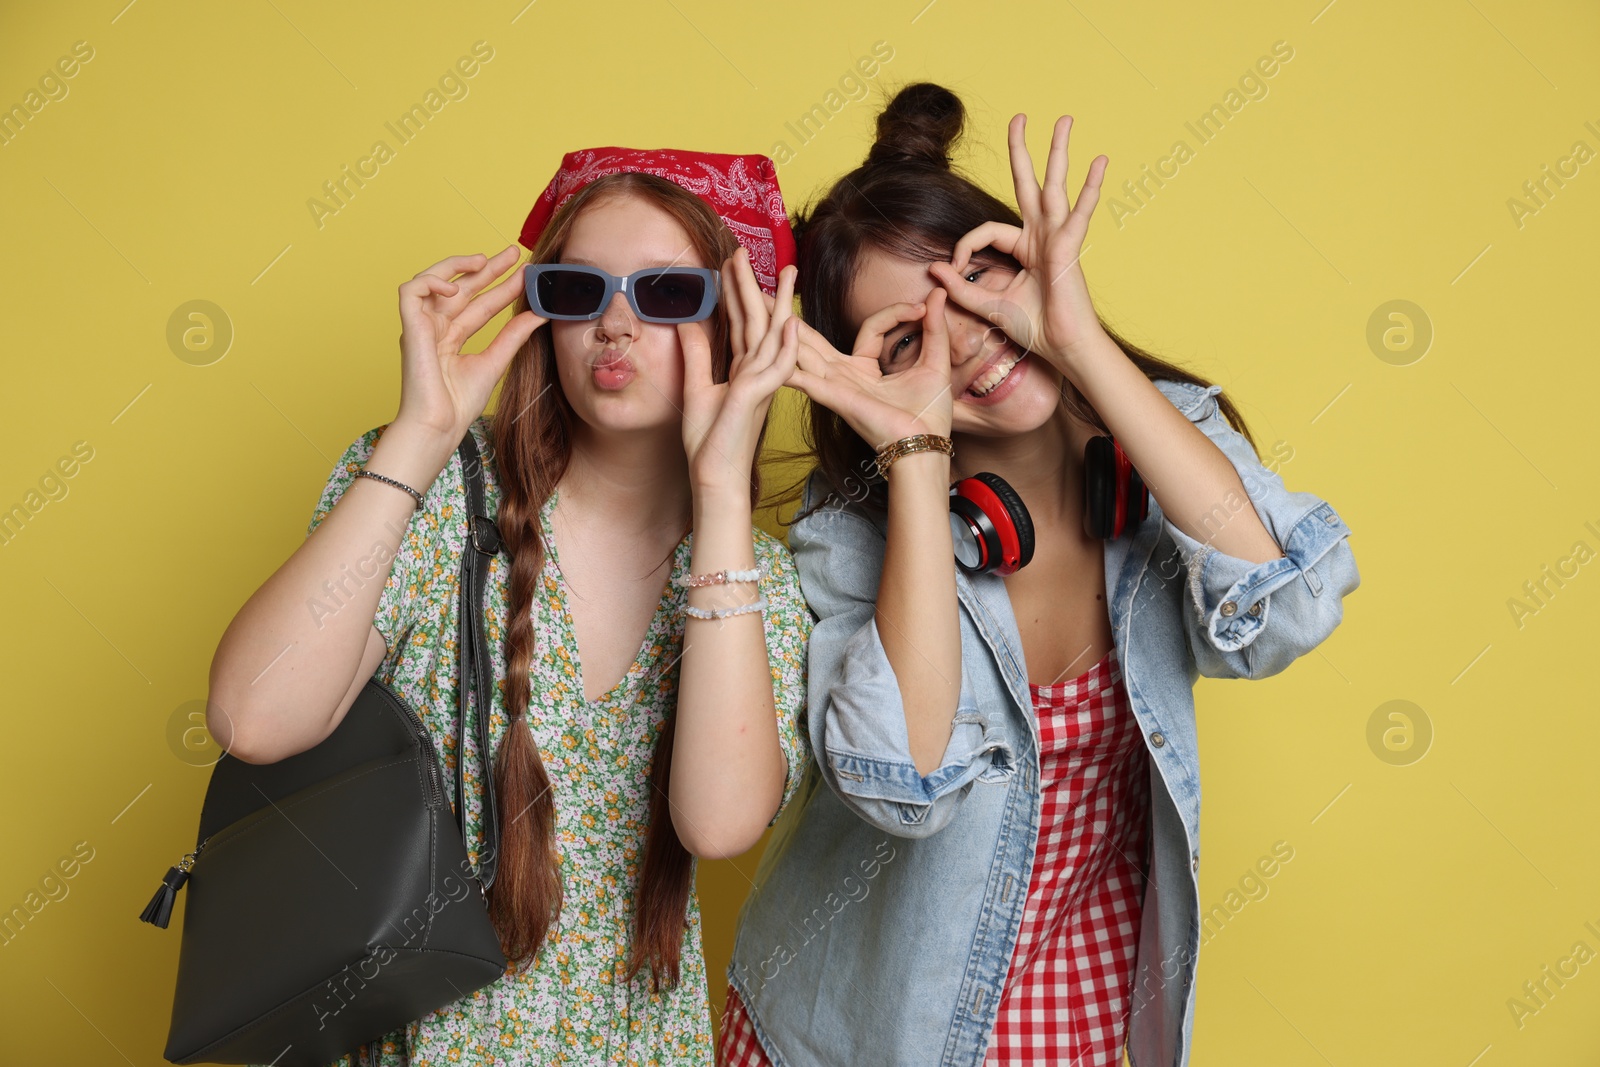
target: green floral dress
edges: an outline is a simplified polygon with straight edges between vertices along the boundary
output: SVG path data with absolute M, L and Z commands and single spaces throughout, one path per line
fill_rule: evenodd
M 634 897 L 648 821 L 648 771 L 665 714 L 675 705 L 686 590 L 668 582 L 635 661 L 619 684 L 595 701 L 585 701 L 573 628 L 549 520 L 558 495 L 553 492 L 541 511 L 546 547 L 542 591 L 534 601 L 536 643 L 528 719 L 555 791 L 564 906 L 534 966 L 518 974 L 510 966 L 500 979 L 336 1061 L 342 1067 L 437 1067 L 452 1064 L 530 1067 L 549 1064 L 712 1065 L 713 1052 L 698 900 L 691 893 L 677 989 L 653 994 L 647 967 L 631 982 L 624 980 Z M 452 781 L 456 762 L 456 578 L 465 540 L 465 493 L 459 458 L 452 457 L 409 522 L 373 621 L 390 648 L 377 674 L 420 711 L 442 756 L 447 783 Z M 780 740 L 788 771 L 781 802 L 786 806 L 803 779 L 810 754 L 804 738 L 805 652 L 812 622 L 791 556 L 782 543 L 757 527 L 753 531 L 756 560 L 768 569 L 759 586 L 769 605 L 763 614 Z M 490 561 L 487 623 L 496 684 L 491 707 L 491 750 L 497 750 L 506 726 L 503 646 L 510 559 L 504 553 Z M 354 441 L 332 473 L 307 532 L 323 520 L 366 462 L 383 426 Z M 478 779 L 482 765 L 470 722 L 466 777 L 468 853 L 475 864 L 481 828 Z M 485 418 L 472 425 L 484 462 L 487 510 L 494 514 L 499 500 Z M 672 577 L 689 574 L 692 533 L 676 546 Z

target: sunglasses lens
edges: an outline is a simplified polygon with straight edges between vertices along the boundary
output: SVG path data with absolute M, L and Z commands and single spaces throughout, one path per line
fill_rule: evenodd
M 588 316 L 601 310 L 601 304 L 606 288 L 605 280 L 593 274 L 570 270 L 552 270 L 541 273 L 536 280 L 536 290 L 540 303 L 547 312 L 560 316 Z
M 663 271 L 643 276 L 638 280 L 633 291 L 640 313 L 654 318 L 689 321 L 697 316 L 705 297 L 706 282 L 700 275 L 677 271 Z

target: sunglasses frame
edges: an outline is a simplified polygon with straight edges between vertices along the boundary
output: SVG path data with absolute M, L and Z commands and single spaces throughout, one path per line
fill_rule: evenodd
M 702 321 L 710 317 L 717 305 L 720 294 L 720 272 L 707 268 L 671 266 L 645 268 L 625 276 L 617 276 L 596 267 L 579 264 L 548 263 L 528 265 L 525 272 L 525 291 L 528 303 L 534 313 L 546 319 L 569 321 L 589 321 L 600 318 L 618 291 L 623 292 L 634 314 L 642 321 L 667 324 Z M 699 309 L 690 317 L 660 317 L 647 314 L 639 308 L 635 290 L 639 282 L 666 273 L 683 273 L 698 277 L 707 282 Z M 578 315 L 555 314 L 544 308 L 538 296 L 537 283 L 541 275 L 559 270 L 584 273 L 601 279 L 606 285 L 597 310 L 592 313 Z

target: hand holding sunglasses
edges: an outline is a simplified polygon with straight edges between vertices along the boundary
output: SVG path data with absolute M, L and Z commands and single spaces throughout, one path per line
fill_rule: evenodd
M 551 320 L 592 320 L 600 317 L 616 293 L 622 291 L 639 320 L 655 323 L 699 322 L 708 318 L 716 306 L 719 293 L 719 273 L 707 268 L 669 266 L 646 268 L 621 277 L 592 266 L 554 263 L 529 265 L 525 272 L 525 289 L 529 305 L 535 314 Z
M 790 322 L 796 269 L 787 265 L 779 274 L 776 297 L 765 297 L 749 267 L 748 254 L 741 248 L 727 262 L 730 316 L 737 315 L 739 321 L 730 332 L 731 352 L 727 381 L 713 380 L 713 357 L 705 329 L 694 324 L 677 327 L 684 351 L 683 438 L 696 498 L 723 497 L 733 506 L 749 506 L 751 473 L 761 433 L 772 399 L 793 373 L 798 357 L 798 320 Z M 748 342 L 741 337 L 749 325 Z
M 416 425 L 441 438 L 453 450 L 473 420 L 482 414 L 493 389 L 505 373 L 517 351 L 544 319 L 529 311 L 513 315 L 480 353 L 464 352 L 467 341 L 511 304 L 522 287 L 516 271 L 492 285 L 516 263 L 519 253 L 514 243 L 492 257 L 481 254 L 452 256 L 438 262 L 399 286 L 399 309 L 401 320 L 401 402 L 395 422 Z

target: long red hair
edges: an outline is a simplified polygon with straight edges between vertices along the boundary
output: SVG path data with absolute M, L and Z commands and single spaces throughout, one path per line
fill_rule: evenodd
M 493 459 L 500 489 L 497 523 L 510 558 L 509 622 L 504 645 L 507 668 L 505 706 L 511 719 L 498 748 L 493 768 L 500 809 L 505 813 L 496 878 L 487 899 L 507 960 L 523 967 L 531 965 L 562 908 L 562 880 L 555 838 L 557 797 L 530 729 L 524 724 L 532 698 L 530 679 L 535 647 L 532 605 L 545 563 L 539 513 L 570 462 L 575 413 L 559 384 L 549 323 L 536 329 L 510 364 L 491 423 Z M 675 717 L 667 715 L 648 773 L 651 797 L 644 858 L 635 892 L 634 926 L 627 973 L 629 981 L 648 963 L 655 990 L 677 985 L 694 862 L 676 834 L 667 802 Z M 669 180 L 631 171 L 600 178 L 580 190 L 554 215 L 530 254 L 529 263 L 558 262 L 573 224 L 581 213 L 622 197 L 637 198 L 662 209 L 681 225 L 704 263 L 715 268 L 738 248 L 736 238 L 706 202 Z M 712 348 L 713 381 L 727 381 L 731 352 L 726 314 L 721 306 L 706 325 Z M 752 471 L 752 508 L 759 497 L 759 485 Z M 525 295 L 517 297 L 514 312 L 528 309 Z

